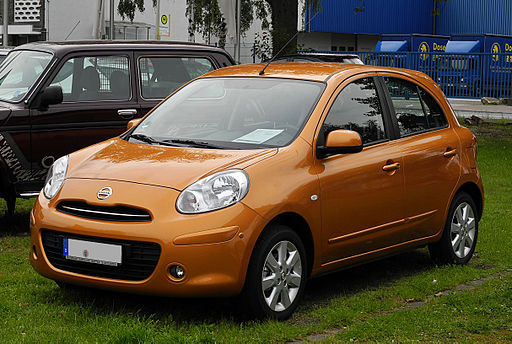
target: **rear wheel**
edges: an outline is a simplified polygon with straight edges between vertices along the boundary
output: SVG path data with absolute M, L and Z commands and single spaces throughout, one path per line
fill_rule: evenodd
M 475 203 L 471 196 L 464 192 L 459 192 L 453 199 L 443 233 L 440 241 L 429 245 L 429 251 L 432 258 L 437 264 L 466 264 L 471 258 L 474 252 L 478 235 L 478 217 Z
M 281 320 L 287 319 L 297 307 L 304 291 L 307 277 L 307 264 L 304 246 L 299 236 L 289 227 L 281 225 L 274 225 L 265 232 L 256 245 L 252 256 L 247 275 L 245 289 L 242 295 L 243 301 L 249 308 L 252 314 L 260 318 L 271 318 Z

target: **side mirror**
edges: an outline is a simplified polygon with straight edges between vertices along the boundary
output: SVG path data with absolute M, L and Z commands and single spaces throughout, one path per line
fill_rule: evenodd
M 62 88 L 59 86 L 48 86 L 40 93 L 39 97 L 39 101 L 38 108 L 42 108 L 44 109 L 48 108 L 49 105 L 58 104 L 62 103 L 63 99 L 63 95 Z
M 142 118 L 136 118 L 138 119 L 133 119 L 128 122 L 127 125 L 127 130 L 128 130 L 137 125 L 141 122 Z
M 330 155 L 352 153 L 356 153 L 362 151 L 363 148 L 362 139 L 359 133 L 349 130 L 335 130 L 330 132 L 327 136 L 325 146 L 317 146 L 317 156 L 321 159 L 326 157 Z

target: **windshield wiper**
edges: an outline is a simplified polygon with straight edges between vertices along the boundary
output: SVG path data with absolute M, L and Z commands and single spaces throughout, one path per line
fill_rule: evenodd
M 189 146 L 201 148 L 219 149 L 223 149 L 222 147 L 210 144 L 210 143 L 203 141 L 198 141 L 187 139 L 166 139 L 168 140 L 163 140 L 164 143 L 170 143 Z
M 151 137 L 144 134 L 133 134 L 128 137 L 129 138 L 133 138 L 137 140 L 151 144 L 160 144 L 160 142 Z

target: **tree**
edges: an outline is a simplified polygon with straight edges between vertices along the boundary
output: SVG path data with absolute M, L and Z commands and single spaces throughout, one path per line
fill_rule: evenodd
M 205 0 L 187 0 L 186 14 L 189 19 L 189 25 L 188 30 L 191 35 L 195 32 L 200 32 L 208 44 L 210 44 L 210 40 L 212 35 L 219 37 L 219 46 L 224 47 L 226 39 L 227 28 L 225 20 L 221 12 L 217 1 Z
M 271 32 L 272 38 L 273 51 L 276 52 L 280 50 L 287 41 L 297 33 L 298 0 L 241 0 L 241 33 L 246 32 L 255 18 L 262 20 L 262 29 L 269 29 L 268 15 L 271 15 L 272 28 Z M 187 0 L 187 15 L 189 19 L 189 33 L 200 32 L 207 41 L 212 34 L 220 38 L 220 46 L 225 41 L 226 31 L 226 24 L 218 5 L 218 1 L 208 0 Z M 123 18 L 127 17 L 132 21 L 137 10 L 142 12 L 145 10 L 144 5 L 144 0 L 119 0 L 118 12 Z M 305 0 L 306 4 L 311 11 L 316 12 L 320 7 L 321 0 Z M 296 50 L 297 42 L 295 37 L 284 52 L 292 52 Z M 152 0 L 154 7 L 157 3 L 157 0 Z

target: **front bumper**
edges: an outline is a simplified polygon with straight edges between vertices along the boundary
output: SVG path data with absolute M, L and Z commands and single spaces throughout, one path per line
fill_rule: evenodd
M 242 203 L 213 212 L 194 215 L 182 215 L 175 210 L 175 202 L 179 192 L 170 188 L 144 185 L 119 181 L 103 180 L 71 179 L 66 181 L 58 196 L 50 201 L 40 195 L 31 213 L 31 235 L 32 249 L 30 260 L 34 268 L 42 275 L 54 280 L 79 285 L 130 292 L 160 295 L 189 297 L 200 296 L 224 296 L 238 294 L 243 287 L 246 271 L 255 242 L 264 225 L 261 217 Z M 43 244 L 42 236 L 45 231 L 56 234 L 60 237 L 80 237 L 100 241 L 118 240 L 132 242 L 154 243 L 160 246 L 160 254 L 155 267 L 148 277 L 141 280 L 124 279 L 119 274 L 114 278 L 102 276 L 94 276 L 80 270 L 71 271 L 65 267 L 58 268 L 51 263 L 51 259 Z M 90 219 L 64 213 L 56 209 L 58 202 L 67 201 L 85 201 L 90 204 L 105 206 L 125 205 L 148 210 L 151 214 L 152 221 L 142 222 L 121 222 Z M 115 191 L 108 199 L 101 201 L 96 198 L 97 190 L 109 185 Z M 185 269 L 185 277 L 179 280 L 171 276 L 169 268 L 176 263 Z M 89 263 L 92 269 L 103 269 L 101 264 Z

